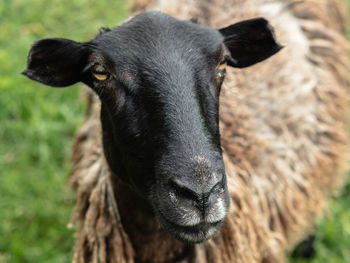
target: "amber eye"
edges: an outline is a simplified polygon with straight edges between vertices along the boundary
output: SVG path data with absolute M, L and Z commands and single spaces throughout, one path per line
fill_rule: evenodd
M 226 71 L 227 61 L 225 60 L 221 62 L 217 67 L 217 75 L 220 77 L 222 77 L 226 75 Z
M 109 75 L 106 71 L 104 67 L 100 65 L 95 65 L 94 67 L 93 65 L 92 72 L 93 76 L 99 81 L 104 81 L 108 79 Z

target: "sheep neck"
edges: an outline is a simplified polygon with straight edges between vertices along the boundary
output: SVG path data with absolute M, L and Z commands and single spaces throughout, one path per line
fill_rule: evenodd
M 135 262 L 177 262 L 189 257 L 193 252 L 193 247 L 185 244 L 175 239 L 161 227 L 154 214 L 151 207 L 147 202 L 147 201 L 134 192 L 128 185 L 124 184 L 121 180 L 114 176 L 113 185 L 120 215 L 123 226 L 131 241 L 136 254 Z

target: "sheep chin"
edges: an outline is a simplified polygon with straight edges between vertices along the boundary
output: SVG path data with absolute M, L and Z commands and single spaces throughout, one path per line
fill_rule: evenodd
M 203 222 L 193 226 L 182 226 L 168 220 L 159 210 L 155 209 L 156 211 L 157 217 L 162 227 L 177 239 L 185 243 L 201 243 L 213 237 L 221 227 L 224 221 L 224 220 L 213 223 Z

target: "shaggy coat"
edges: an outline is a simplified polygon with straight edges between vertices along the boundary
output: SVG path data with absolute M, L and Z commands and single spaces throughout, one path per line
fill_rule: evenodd
M 346 158 L 346 110 L 350 72 L 348 56 L 348 45 L 345 39 L 345 29 L 346 21 L 344 3 L 339 0 L 307 0 L 303 1 L 289 0 L 212 0 L 208 1 L 186 0 L 139 0 L 134 7 L 135 12 L 151 9 L 162 11 L 180 19 L 197 18 L 200 23 L 217 28 L 245 19 L 261 16 L 267 18 L 276 30 L 277 38 L 285 47 L 281 52 L 265 62 L 246 69 L 228 69 L 220 99 L 220 123 L 221 139 L 231 205 L 222 229 L 209 241 L 195 245 L 183 244 L 164 231 L 140 198 L 135 195 L 110 172 L 104 157 L 101 138 L 100 104 L 97 96 L 90 93 L 85 122 L 77 133 L 72 159 L 74 166 L 70 181 L 76 193 L 76 204 L 73 221 L 78 224 L 74 262 L 115 263 L 152 262 L 189 262 L 204 263 L 237 262 L 244 263 L 265 262 L 285 262 L 284 253 L 311 232 L 316 218 L 323 211 L 327 197 L 342 181 L 340 170 Z

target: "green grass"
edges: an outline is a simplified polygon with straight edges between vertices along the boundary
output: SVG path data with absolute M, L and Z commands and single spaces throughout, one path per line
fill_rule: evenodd
M 316 256 L 309 260 L 294 259 L 290 261 L 296 263 L 346 263 L 350 262 L 350 182 L 348 182 L 344 189 L 336 196 L 335 196 L 330 204 L 328 214 L 320 220 L 316 226 L 316 237 L 315 244 Z
M 76 129 L 81 122 L 84 105 L 83 100 L 79 98 L 80 88 L 75 86 L 64 89 L 52 89 L 29 80 L 19 73 L 25 68 L 27 52 L 34 41 L 46 37 L 63 37 L 83 41 L 93 37 L 101 26 L 115 26 L 126 17 L 127 7 L 124 0 L 55 0 L 51 1 L 37 0 L 0 0 L 0 132 L 0 263 L 11 262 L 70 262 L 74 243 L 73 236 L 74 231 L 67 228 L 73 208 L 74 200 L 67 183 L 70 168 L 68 160 L 70 152 L 70 145 Z
M 0 263 L 15 262 L 52 262 L 70 262 L 74 243 L 73 235 L 74 231 L 67 228 L 73 208 L 74 200 L 67 183 L 70 167 L 68 160 L 70 152 L 70 145 L 76 129 L 81 122 L 84 101 L 79 98 L 80 86 L 75 86 L 64 89 L 52 89 L 29 80 L 19 73 L 25 68 L 27 52 L 35 40 L 46 37 L 63 37 L 83 41 L 93 37 L 101 26 L 114 26 L 127 16 L 125 0 L 54 0 L 50 1 L 38 0 L 0 0 L 0 209 Z M 321 220 L 317 226 L 316 257 L 311 261 L 292 261 L 297 262 L 350 262 L 350 183 L 339 196 L 334 198 L 329 215 Z

